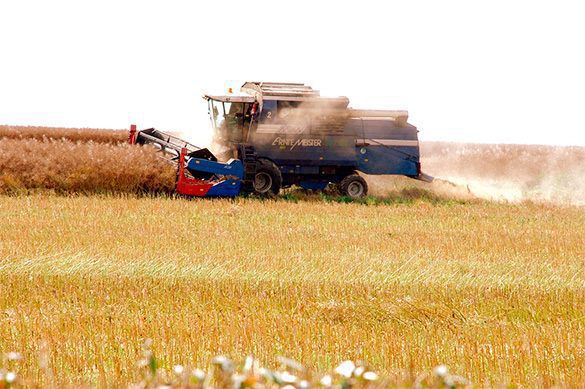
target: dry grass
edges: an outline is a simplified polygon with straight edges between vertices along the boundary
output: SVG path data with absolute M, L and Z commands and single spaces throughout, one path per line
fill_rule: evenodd
M 161 159 L 150 149 L 121 144 L 86 142 L 74 142 L 64 139 L 59 140 L 15 139 L 0 139 L 0 193 L 18 193 L 38 189 L 47 189 L 62 193 L 114 193 L 171 192 L 174 188 L 176 169 Z
M 166 370 L 177 363 L 205 364 L 215 354 L 227 354 L 240 359 L 249 352 L 271 365 L 275 355 L 288 355 L 324 372 L 345 359 L 362 359 L 398 383 L 443 363 L 482 386 L 511 381 L 528 387 L 558 385 L 577 387 L 585 381 L 585 211 L 581 208 L 481 203 L 432 205 L 424 200 L 410 205 L 380 206 L 310 202 L 201 200 L 149 198 L 25 196 L 0 199 L 0 351 L 18 350 L 24 354 L 21 373 L 41 382 L 45 379 L 35 359 L 44 341 L 51 352 L 51 364 L 59 384 L 100 383 L 113 385 L 139 381 L 134 363 L 141 356 L 140 341 L 150 336 Z
M 126 142 L 128 138 L 127 130 L 96 129 L 88 128 L 63 128 L 49 127 L 27 126 L 18 126 L 0 125 L 0 138 L 15 139 L 35 139 L 39 140 L 54 139 L 64 139 L 76 142 L 80 141 L 85 142 L 90 140 L 96 143 L 111 143 L 113 144 Z

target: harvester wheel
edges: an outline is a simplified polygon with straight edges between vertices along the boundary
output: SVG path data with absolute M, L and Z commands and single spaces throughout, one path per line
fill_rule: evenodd
M 259 159 L 257 162 L 257 166 L 254 178 L 253 186 L 256 193 L 262 195 L 277 195 L 281 189 L 282 183 L 282 176 L 280 170 L 274 163 L 269 160 L 263 159 Z
M 347 196 L 353 199 L 357 199 L 363 197 L 367 195 L 368 187 L 366 182 L 364 178 L 355 173 L 353 173 L 343 178 L 339 184 L 339 189 L 342 195 Z

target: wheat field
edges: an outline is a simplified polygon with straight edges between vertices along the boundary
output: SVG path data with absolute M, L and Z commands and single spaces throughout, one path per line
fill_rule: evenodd
M 412 382 L 413 377 L 443 362 L 481 387 L 512 383 L 524 386 L 578 386 L 585 381 L 585 209 L 547 205 L 415 200 L 411 203 L 390 205 L 341 204 L 333 202 L 240 199 L 232 200 L 189 200 L 165 197 L 103 196 L 62 196 L 46 195 L 0 197 L 0 352 L 18 351 L 25 355 L 18 371 L 33 382 L 47 383 L 47 376 L 36 361 L 40 350 L 49 350 L 51 371 L 58 385 L 126 386 L 138 380 L 135 362 L 140 358 L 142 340 L 150 337 L 164 369 L 177 363 L 205 365 L 213 355 L 226 354 L 237 359 L 252 354 L 270 366 L 278 354 L 294 358 L 324 372 L 345 359 L 363 359 L 394 382 Z
M 15 350 L 25 357 L 15 368 L 28 386 L 81 386 L 124 387 L 141 379 L 135 362 L 141 358 L 143 340 L 150 338 L 164 371 L 176 364 L 205 366 L 214 355 L 225 354 L 240 362 L 248 353 L 274 368 L 278 354 L 295 358 L 316 371 L 328 371 L 344 359 L 365 360 L 392 384 L 410 386 L 417 376 L 443 363 L 480 386 L 508 385 L 577 387 L 585 381 L 585 213 L 582 184 L 577 178 L 585 153 L 583 148 L 466 145 L 423 143 L 423 167 L 429 173 L 455 180 L 463 178 L 464 186 L 440 179 L 430 185 L 399 178 L 367 177 L 373 193 L 383 197 L 370 197 L 361 202 L 343 203 L 339 198 L 287 191 L 277 199 L 191 200 L 171 196 L 176 172 L 150 149 L 126 145 L 124 131 L 0 126 L 0 334 L 0 356 Z M 484 202 L 477 197 L 508 199 L 513 203 Z M 8 362 L 0 357 L 0 374 Z M 482 180 L 481 193 L 473 180 Z M 573 161 L 573 169 L 566 169 L 566 161 Z
M 0 194 L 28 193 L 35 190 L 52 191 L 59 193 L 169 193 L 174 190 L 176 175 L 176 167 L 161 159 L 150 147 L 138 147 L 125 144 L 115 144 L 95 142 L 91 140 L 74 142 L 68 139 L 40 139 L 32 138 L 16 139 L 0 137 Z
M 68 140 L 74 142 L 84 142 L 91 141 L 95 143 L 99 143 L 118 144 L 127 142 L 128 138 L 128 130 L 123 130 L 84 128 L 69 128 L 53 127 L 31 126 L 22 126 L 0 125 L 0 138 L 22 140 L 26 139 L 47 140 Z

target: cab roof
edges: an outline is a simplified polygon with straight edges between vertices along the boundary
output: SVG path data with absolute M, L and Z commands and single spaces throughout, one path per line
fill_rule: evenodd
M 320 92 L 307 85 L 300 83 L 286 83 L 264 82 L 257 82 L 251 81 L 243 84 L 240 91 L 253 95 L 260 94 L 266 99 L 271 96 L 274 97 L 310 97 L 312 98 L 320 96 Z
M 251 103 L 257 100 L 255 98 L 254 96 L 246 95 L 204 95 L 204 98 L 208 100 L 212 100 L 226 102 L 234 102 Z
M 240 94 L 220 95 L 204 95 L 204 98 L 224 102 L 239 102 L 248 103 L 256 101 L 261 103 L 266 100 L 297 101 L 322 101 L 333 102 L 345 106 L 349 105 L 349 99 L 346 97 L 339 97 L 325 98 L 320 96 L 320 92 L 307 85 L 300 83 L 288 83 L 260 82 L 252 81 L 247 82 L 242 85 Z

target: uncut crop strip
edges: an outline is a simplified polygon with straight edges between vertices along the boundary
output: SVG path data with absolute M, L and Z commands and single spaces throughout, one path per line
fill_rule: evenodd
M 0 125 L 0 139 L 4 138 L 11 139 L 35 139 L 39 140 L 58 139 L 65 139 L 76 142 L 81 141 L 81 142 L 92 141 L 98 143 L 103 143 L 118 144 L 127 141 L 128 135 L 127 131 L 120 130 L 104 129 L 80 128 L 58 128 L 48 127 L 26 126 L 14 126 Z
M 175 168 L 157 156 L 153 149 L 148 147 L 139 147 L 123 144 L 97 143 L 92 141 L 86 142 L 75 142 L 65 139 L 56 140 L 18 139 L 5 139 L 0 139 L 0 193 L 20 193 L 38 189 L 48 189 L 60 193 L 122 193 L 169 192 L 173 191 L 176 172 Z

